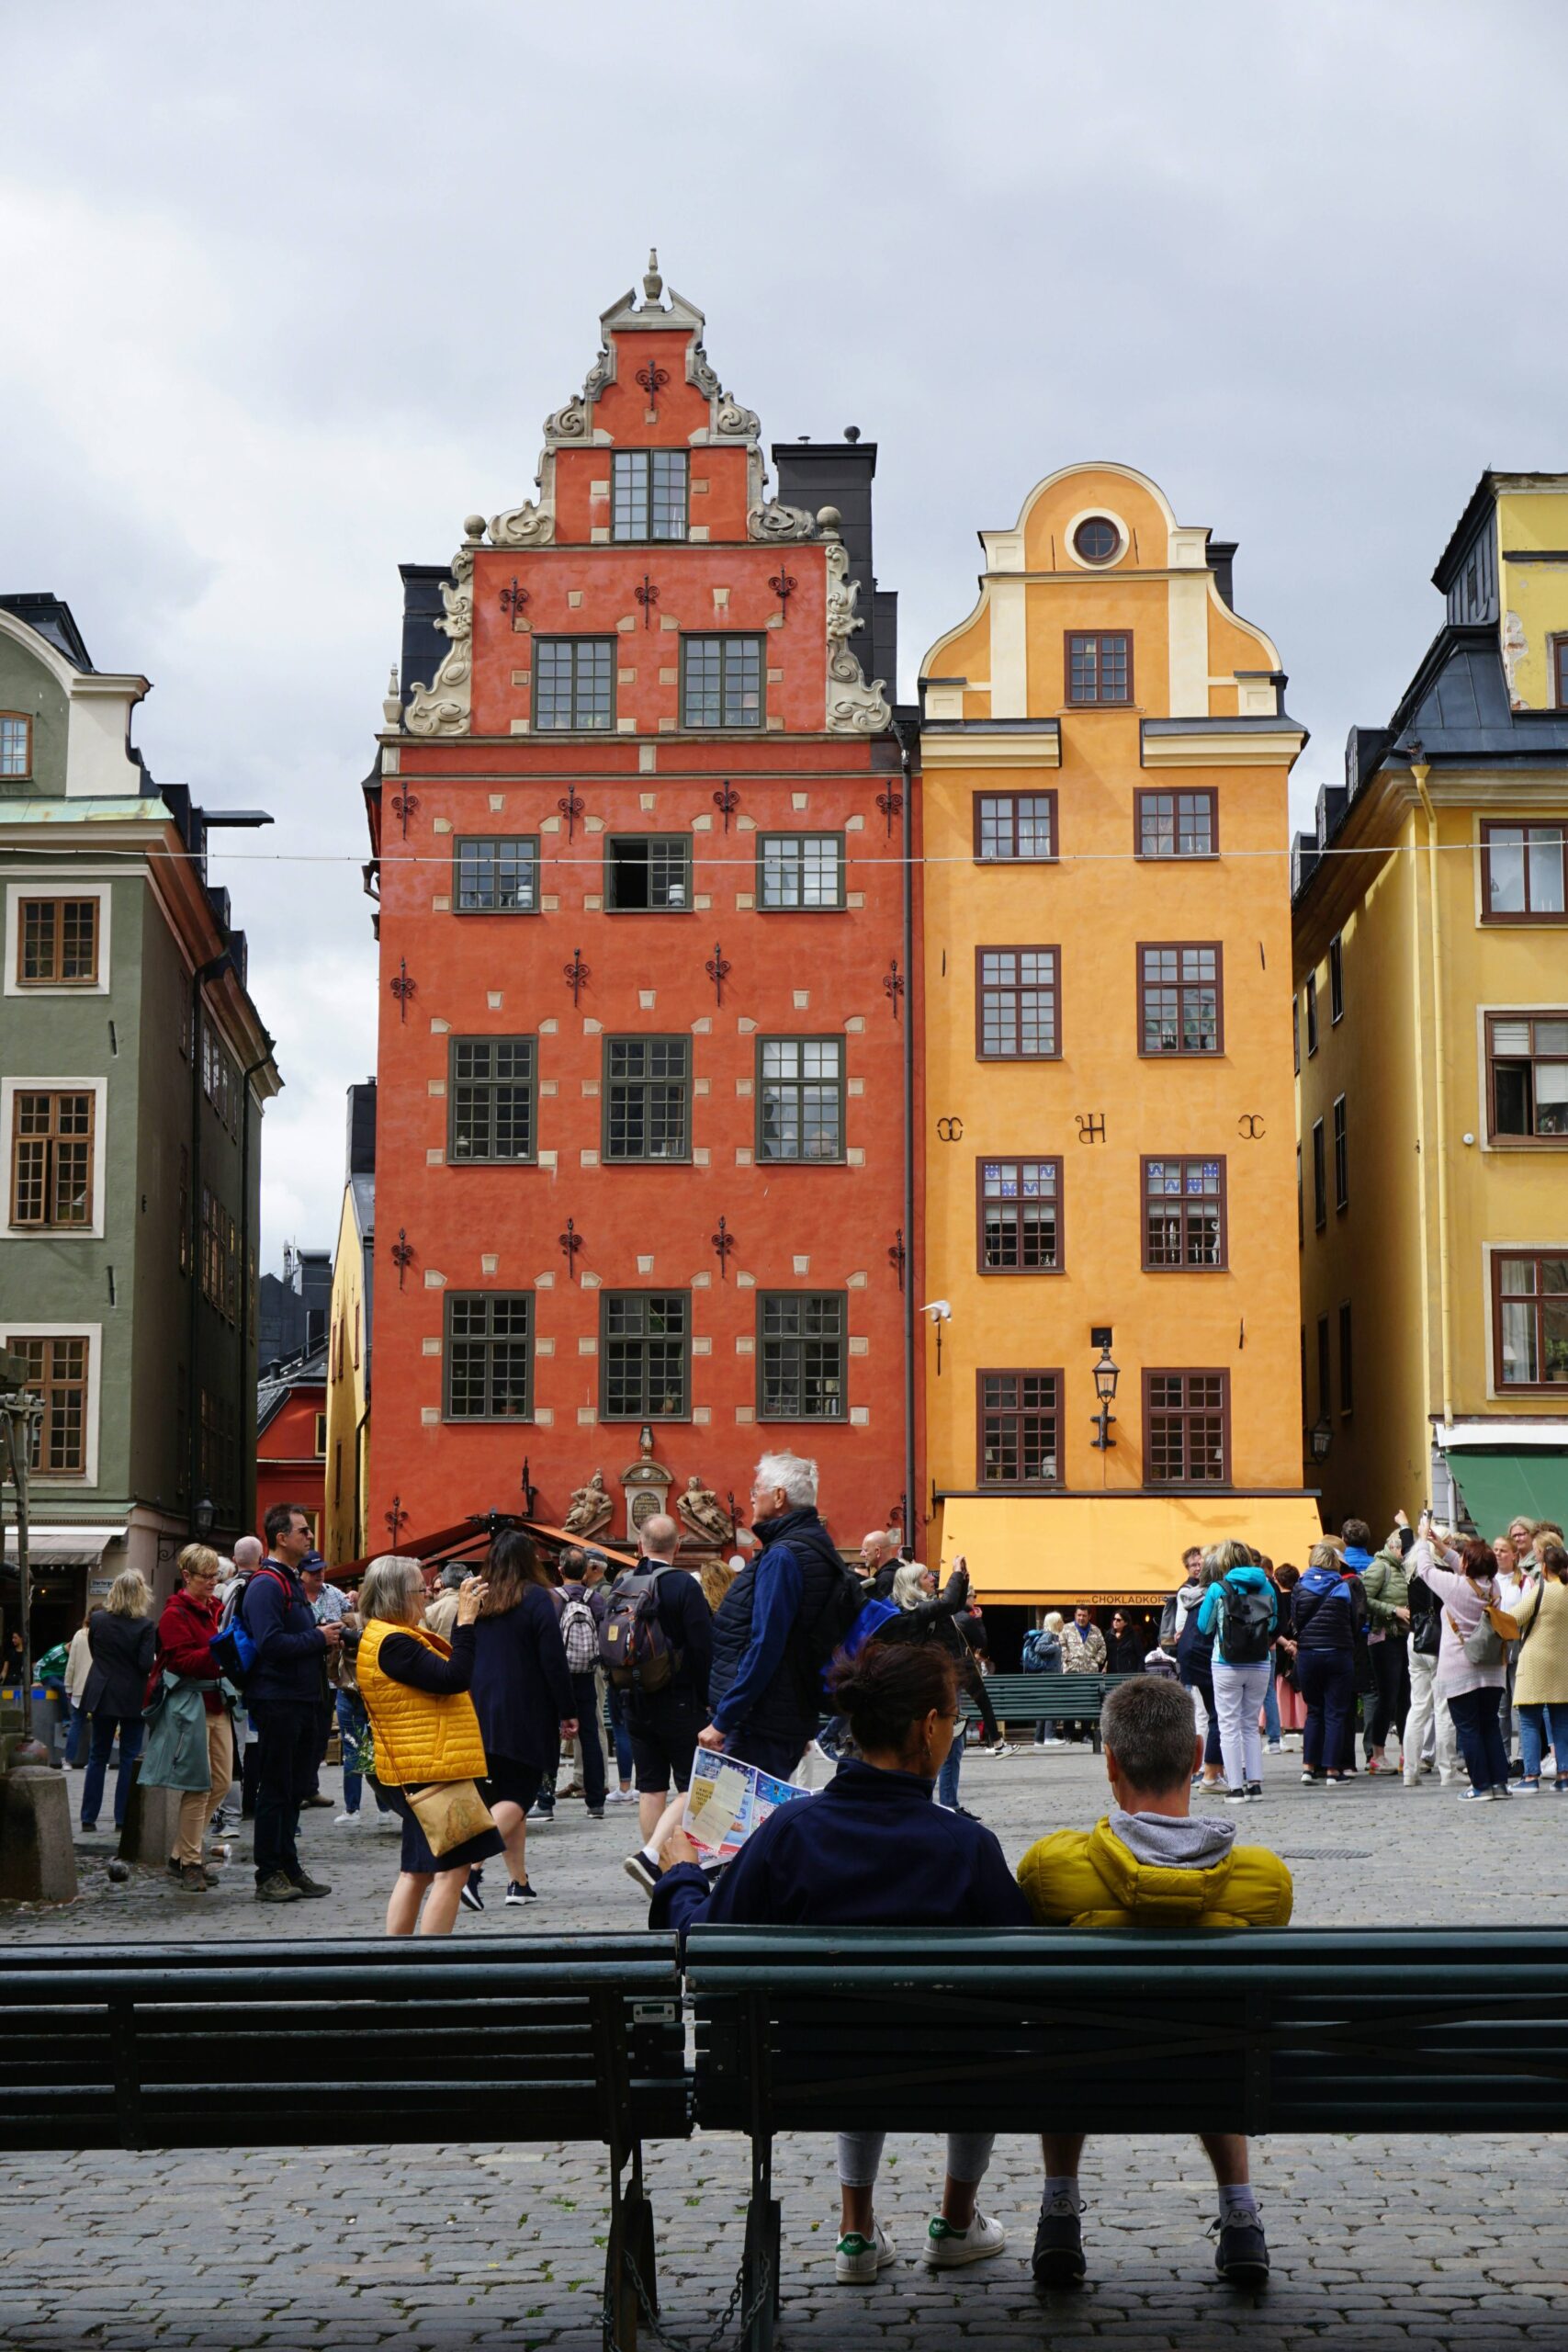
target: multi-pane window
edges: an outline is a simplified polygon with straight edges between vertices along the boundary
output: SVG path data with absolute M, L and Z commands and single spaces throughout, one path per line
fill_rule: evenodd
M 604 730 L 614 727 L 616 646 L 615 639 L 584 637 L 558 638 L 536 637 L 534 641 L 534 724 L 536 730 Z
M 446 1300 L 446 1415 L 448 1419 L 527 1419 L 532 1413 L 533 1295 L 529 1293 L 447 1293 Z
M 846 1301 L 840 1294 L 773 1293 L 761 1295 L 758 1313 L 759 1382 L 758 1416 L 764 1420 L 842 1420 L 846 1416 Z
M 1299 1075 L 1301 1067 L 1300 1001 L 1292 994 L 1292 1016 L 1293 1067 L 1294 1073 Z
M 1333 1137 L 1335 1199 L 1337 1210 L 1345 1210 L 1348 1204 L 1348 1143 L 1346 1097 L 1341 1095 L 1335 1099 L 1333 1105 Z
M 1483 914 L 1488 921 L 1568 921 L 1568 876 L 1565 872 L 1565 846 L 1568 842 L 1568 828 L 1562 820 L 1539 824 L 1483 823 Z
M 1228 1483 L 1228 1374 L 1223 1371 L 1160 1371 L 1145 1373 L 1145 1484 L 1190 1486 Z
M 604 1156 L 606 1161 L 673 1161 L 690 1159 L 691 1039 L 671 1037 L 612 1037 L 605 1039 L 604 1059 Z
M 611 911 L 683 911 L 691 909 L 691 838 L 685 835 L 633 835 L 607 837 L 605 865 L 605 906 Z
M 98 979 L 98 899 L 25 899 L 20 901 L 17 979 L 21 986 L 96 986 Z
M 537 908 L 538 842 L 534 836 L 460 838 L 455 845 L 455 903 L 457 913 L 535 911 Z
M 14 1226 L 47 1229 L 88 1228 L 94 1222 L 94 1159 L 96 1102 L 92 1091 L 17 1091 L 14 1097 L 11 1221 Z
M 31 1466 L 35 1474 L 44 1477 L 85 1476 L 87 1466 L 89 1340 L 85 1338 L 36 1337 L 13 1332 L 7 1335 L 3 1345 L 23 1362 L 23 1386 L 42 1400 L 44 1411 L 33 1436 Z
M 1486 1026 L 1492 1138 L 1560 1140 L 1568 1136 L 1568 1013 L 1488 1015 Z
M 976 794 L 974 797 L 974 841 L 976 859 L 981 862 L 1051 862 L 1056 857 L 1056 794 L 1048 792 L 1036 794 Z
M 1133 664 L 1133 639 L 1129 633 L 1072 632 L 1066 633 L 1066 701 L 1073 705 L 1128 704 L 1132 699 Z
M 1313 1172 L 1315 1229 L 1322 1231 L 1326 1225 L 1326 1157 L 1324 1122 L 1320 1119 L 1314 1123 L 1312 1133 Z
M 1317 1397 L 1320 1419 L 1327 1419 L 1332 1409 L 1331 1380 L 1331 1350 L 1329 1319 L 1325 1313 L 1317 1318 L 1315 1331 L 1317 1367 Z
M 1054 1485 L 1059 1482 L 1060 1374 L 1049 1371 L 1003 1370 L 978 1373 L 978 1485 Z
M 536 1040 L 530 1036 L 455 1037 L 449 1041 L 449 1117 L 448 1160 L 454 1163 L 529 1161 L 536 1156 Z
M 684 1419 L 688 1411 L 690 1346 L 690 1295 L 684 1292 L 607 1292 L 601 1295 L 602 1415 L 608 1419 Z
M 0 778 L 12 777 L 27 778 L 31 773 L 31 751 L 32 723 L 28 715 L 0 711 Z
M 208 1303 L 230 1323 L 237 1322 L 239 1301 L 239 1240 L 236 1221 L 220 1199 L 204 1185 L 202 1192 L 200 1261 L 202 1294 Z
M 757 1156 L 760 1161 L 838 1161 L 844 1158 L 844 1050 L 841 1039 L 805 1038 L 761 1038 L 757 1050 Z
M 1144 790 L 1135 794 L 1137 855 L 1147 860 L 1213 856 L 1217 849 L 1217 794 L 1213 788 L 1181 792 Z
M 615 541 L 683 540 L 687 536 L 688 492 L 688 459 L 683 450 L 615 451 L 613 458 L 612 531 Z
M 758 906 L 764 910 L 839 909 L 844 905 L 843 869 L 843 837 L 839 834 L 786 833 L 760 836 Z
M 984 1160 L 978 1162 L 978 1265 L 981 1272 L 1054 1272 L 1062 1270 L 1060 1207 L 1063 1166 L 1059 1159 Z
M 1316 984 L 1315 973 L 1309 973 L 1305 984 L 1306 1038 L 1308 1058 L 1312 1057 L 1318 1050 L 1318 1026 Z
M 1057 1012 L 1058 952 L 1055 947 L 977 948 L 976 952 L 976 1053 L 981 1057 L 1054 1057 L 1060 1053 Z
M 1222 950 L 1219 944 L 1163 944 L 1138 947 L 1140 1052 L 1145 1056 L 1218 1054 L 1223 1044 Z
M 1493 1252 L 1496 1382 L 1501 1386 L 1568 1386 L 1568 1250 L 1552 1252 Z
M 1303 1148 L 1299 1140 L 1295 1150 L 1298 1221 L 1298 1247 L 1304 1246 L 1304 1217 Z
M 1226 1265 L 1225 1163 L 1223 1159 L 1163 1158 L 1144 1159 L 1144 1265 L 1146 1270 L 1222 1269 Z
M 1342 935 L 1337 933 L 1330 942 L 1328 953 L 1328 964 L 1330 996 L 1331 1025 L 1337 1024 L 1343 1016 L 1345 1008 Z
M 1553 701 L 1559 709 L 1568 709 L 1568 636 L 1556 636 L 1551 642 L 1551 673 Z
M 191 1271 L 192 1260 L 190 1164 L 189 1147 L 182 1143 L 179 1153 L 177 1193 L 178 1234 L 177 1246 L 177 1263 L 180 1276 L 188 1276 Z
M 682 725 L 689 729 L 761 728 L 763 718 L 763 639 L 758 636 L 728 633 L 707 636 L 686 636 L 682 642 Z
M 237 1497 L 238 1456 L 235 1411 L 232 1397 L 202 1387 L 199 1396 L 198 1477 L 201 1487 L 222 1517 L 230 1516 Z
M 1354 1398 L 1352 1329 L 1352 1305 L 1348 1299 L 1340 1303 L 1338 1310 L 1339 1371 L 1339 1410 L 1342 1417 L 1348 1416 L 1353 1411 Z

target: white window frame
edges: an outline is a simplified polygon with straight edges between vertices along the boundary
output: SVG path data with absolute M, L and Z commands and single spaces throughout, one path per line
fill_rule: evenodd
M 79 883 L 69 877 L 51 874 L 33 881 L 7 883 L 5 921 L 3 995 L 25 1000 L 107 996 L 110 993 L 110 969 L 112 891 L 108 883 Z M 22 983 L 17 976 L 19 952 L 20 906 L 22 899 L 54 898 L 96 899 L 98 908 L 98 979 L 92 984 Z
M 103 1240 L 106 1229 L 107 1115 L 107 1079 L 100 1076 L 29 1074 L 0 1078 L 0 1177 L 5 1188 L 0 1199 L 0 1242 L 18 1243 L 41 1241 L 51 1244 Z M 88 1227 L 17 1227 L 10 1223 L 14 1168 L 15 1129 L 14 1096 L 19 1091 L 89 1091 L 95 1096 L 93 1175 L 94 1219 Z M 78 1327 L 59 1327 L 61 1335 L 74 1334 Z
M 98 1476 L 103 1325 L 96 1322 L 51 1322 L 16 1317 L 0 1325 L 0 1347 L 7 1347 L 14 1339 L 84 1339 L 88 1342 L 87 1388 L 85 1440 L 85 1470 L 78 1474 L 34 1474 L 33 1484 L 37 1489 L 59 1487 L 78 1491 L 97 1487 Z

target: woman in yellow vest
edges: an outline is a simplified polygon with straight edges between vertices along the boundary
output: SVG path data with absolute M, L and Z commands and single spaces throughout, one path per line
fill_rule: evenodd
M 386 1555 L 373 1561 L 361 1586 L 360 1611 L 364 1627 L 355 1656 L 355 1674 L 374 1734 L 377 1780 L 403 1824 L 400 1872 L 389 1901 L 386 1924 L 389 1936 L 450 1934 L 469 1869 L 503 1849 L 493 1825 L 438 1856 L 434 1854 L 406 1792 L 434 1783 L 485 1781 L 486 1758 L 477 1714 L 468 1693 L 474 1664 L 474 1624 L 487 1589 L 481 1577 L 470 1577 L 462 1586 L 450 1645 L 422 1623 L 425 1597 L 423 1572 L 418 1561 Z

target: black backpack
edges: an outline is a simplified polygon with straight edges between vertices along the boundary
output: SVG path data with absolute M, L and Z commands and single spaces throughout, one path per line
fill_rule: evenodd
M 1227 1577 L 1222 1585 L 1220 1610 L 1221 1621 L 1219 1648 L 1224 1664 L 1232 1667 L 1263 1662 L 1269 1657 L 1270 1638 L 1271 1598 L 1268 1591 L 1233 1584 Z
M 651 1693 L 666 1689 L 682 1663 L 683 1653 L 671 1644 L 658 1615 L 658 1578 L 668 1573 L 687 1574 L 666 1563 L 648 1571 L 636 1571 L 621 1577 L 612 1591 L 599 1631 L 599 1654 L 613 1686 Z
M 814 1664 L 825 1667 L 846 1642 L 869 1598 L 866 1585 L 840 1562 L 823 1602 L 806 1634 Z

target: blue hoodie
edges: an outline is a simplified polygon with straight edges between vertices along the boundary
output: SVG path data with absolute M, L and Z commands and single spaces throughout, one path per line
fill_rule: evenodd
M 1262 1570 L 1249 1564 L 1229 1569 L 1221 1582 L 1209 1586 L 1198 1611 L 1199 1631 L 1213 1640 L 1215 1663 L 1229 1664 L 1224 1650 L 1223 1589 L 1227 1585 L 1240 1591 L 1256 1592 L 1267 1597 L 1269 1603 L 1269 1631 L 1271 1638 L 1278 1625 L 1278 1596 L 1275 1589 Z

